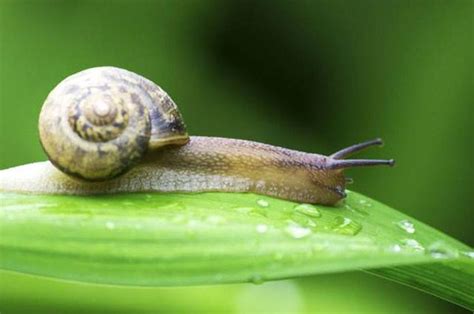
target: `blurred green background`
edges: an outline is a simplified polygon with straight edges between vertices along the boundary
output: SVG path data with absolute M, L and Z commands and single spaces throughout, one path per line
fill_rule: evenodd
M 0 169 L 45 159 L 37 138 L 37 119 L 42 103 L 51 89 L 66 76 L 88 67 L 110 65 L 126 68 L 148 77 L 164 88 L 179 105 L 191 134 L 250 139 L 300 150 L 327 154 L 350 144 L 379 136 L 385 139 L 386 147 L 362 154 L 367 157 L 394 157 L 398 167 L 350 170 L 356 182 L 351 188 L 386 203 L 473 246 L 472 210 L 474 181 L 472 139 L 474 133 L 473 44 L 473 22 L 474 2 L 470 0 L 444 1 L 244 1 L 240 0 L 214 1 L 0 1 Z M 267 312 L 340 312 L 455 313 L 464 310 L 429 295 L 362 273 L 317 276 L 256 286 L 248 284 L 208 287 L 161 289 L 139 289 L 90 286 L 2 273 L 0 313 L 49 312 L 58 307 L 63 313 L 84 311 L 111 312 L 200 312 L 223 311 L 236 313 Z

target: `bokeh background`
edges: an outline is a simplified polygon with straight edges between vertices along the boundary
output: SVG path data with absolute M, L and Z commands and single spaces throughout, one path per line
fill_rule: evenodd
M 350 170 L 355 182 L 351 188 L 382 201 L 473 246 L 472 205 L 474 200 L 473 141 L 474 128 L 473 47 L 473 0 L 332 1 L 228 0 L 204 1 L 10 1 L 0 0 L 0 169 L 45 159 L 37 138 L 37 119 L 42 103 L 55 84 L 72 73 L 92 66 L 113 65 L 135 71 L 155 81 L 167 91 L 179 105 L 191 134 L 250 139 L 300 150 L 327 154 L 352 143 L 380 136 L 387 142 L 385 148 L 364 152 L 365 157 L 394 157 L 398 167 Z M 9 284 L 0 295 L 0 312 L 5 313 L 50 311 L 55 308 L 67 312 L 169 312 L 220 311 L 246 313 L 259 311 L 309 313 L 315 312 L 462 313 L 462 309 L 431 296 L 363 273 L 350 273 L 301 278 L 256 286 L 248 284 L 207 287 L 158 289 L 110 288 L 67 283 L 3 273 Z

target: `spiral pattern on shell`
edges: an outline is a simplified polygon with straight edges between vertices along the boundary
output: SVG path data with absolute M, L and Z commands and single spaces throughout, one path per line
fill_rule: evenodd
M 70 76 L 57 85 L 48 96 L 40 113 L 39 130 L 41 143 L 51 162 L 60 169 L 70 175 L 89 180 L 104 180 L 121 174 L 141 159 L 148 149 L 156 149 L 166 145 L 187 143 L 188 139 L 184 123 L 176 105 L 160 87 L 143 77 L 129 71 L 113 67 L 99 67 L 85 70 Z

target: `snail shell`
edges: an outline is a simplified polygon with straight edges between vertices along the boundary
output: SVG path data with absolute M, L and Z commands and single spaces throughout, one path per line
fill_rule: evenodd
M 140 160 L 147 150 L 159 148 L 168 145 L 183 145 L 189 141 L 185 125 L 175 103 L 161 88 L 146 78 L 126 70 L 113 67 L 98 67 L 82 71 L 68 77 L 58 84 L 48 96 L 43 106 L 39 120 L 39 133 L 41 143 L 51 162 L 61 170 L 72 176 L 89 180 L 103 180 L 120 175 Z

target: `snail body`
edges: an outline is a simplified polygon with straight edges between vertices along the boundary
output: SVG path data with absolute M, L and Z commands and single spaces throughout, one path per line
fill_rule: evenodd
M 344 198 L 346 181 L 342 170 L 349 167 L 380 165 L 393 165 L 393 160 L 342 159 L 353 153 L 382 142 L 378 139 L 351 146 L 328 156 L 302 152 L 250 141 L 212 137 L 188 136 L 184 123 L 176 105 L 163 90 L 150 81 L 126 70 L 110 67 L 89 69 L 69 77 L 58 85 L 47 98 L 40 117 L 40 136 L 42 144 L 53 165 L 63 172 L 57 171 L 48 162 L 28 165 L 22 170 L 33 177 L 11 183 L 7 180 L 9 169 L 0 172 L 0 191 L 27 191 L 35 193 L 66 194 L 102 194 L 124 192 L 198 192 L 213 191 L 236 192 L 252 192 L 294 201 L 331 205 Z

